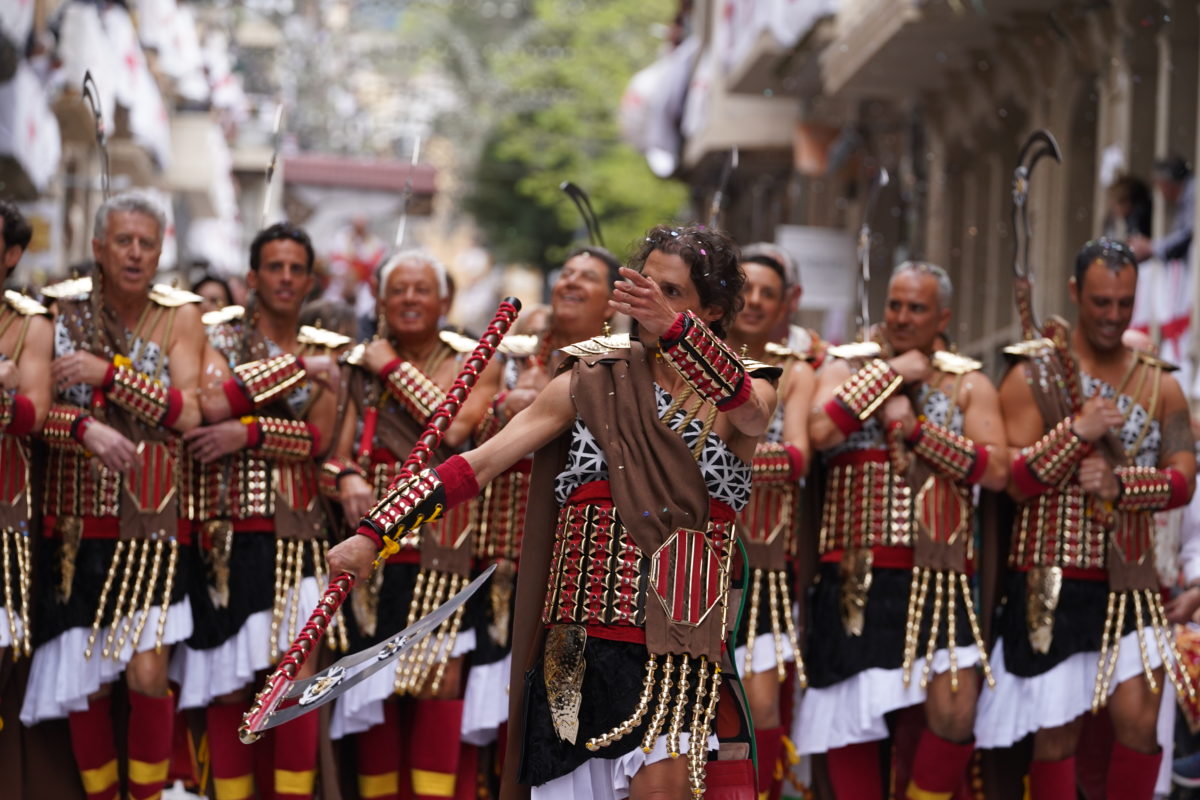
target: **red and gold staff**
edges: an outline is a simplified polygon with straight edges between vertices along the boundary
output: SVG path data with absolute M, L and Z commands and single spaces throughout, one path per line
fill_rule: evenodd
M 791 720 L 784 720 L 779 702 L 789 663 L 797 664 L 796 676 L 802 685 L 806 682 L 792 602 L 793 563 L 796 556 L 800 484 L 812 458 L 807 426 L 815 383 L 814 365 L 821 355 L 821 340 L 807 331 L 808 349 L 797 353 L 772 340 L 778 331 L 787 329 L 786 318 L 794 306 L 799 287 L 791 284 L 786 256 L 775 249 L 760 245 L 744 248 L 741 265 L 745 273 L 744 306 L 734 321 L 727 344 L 753 359 L 780 366 L 779 403 L 766 434 L 756 447 L 753 465 L 753 485 L 749 503 L 738 519 L 738 531 L 745 548 L 750 575 L 735 655 L 754 722 L 760 793 L 779 796 L 774 777 L 782 752 L 784 732 Z
M 299 324 L 300 309 L 313 284 L 314 251 L 306 232 L 281 222 L 262 230 L 251 243 L 247 282 L 254 295 L 245 309 L 232 307 L 206 315 L 208 344 L 201 402 L 207 423 L 185 436 L 192 457 L 191 510 L 197 533 L 196 551 L 205 569 L 195 603 L 197 627 L 173 666 L 184 708 L 205 708 L 216 797 L 224 800 L 251 796 L 256 786 L 253 774 L 255 751 L 238 742 L 237 730 L 260 672 L 269 668 L 297 632 L 325 584 L 324 558 L 328 548 L 328 521 L 318 493 L 318 459 L 333 439 L 337 397 L 307 378 L 304 359 L 324 356 L 349 343 L 347 337 Z M 273 797 L 281 800 L 313 796 L 318 739 L 316 718 L 301 718 L 277 730 L 264 757 L 272 766 Z M 336 626 L 329 640 L 331 647 L 346 641 Z
M 153 284 L 166 225 L 163 211 L 149 197 L 133 191 L 107 200 L 97 212 L 92 247 L 96 268 L 93 276 L 58 290 L 52 375 L 57 392 L 42 433 L 49 450 L 45 497 L 42 559 L 47 579 L 39 585 L 38 641 L 21 718 L 26 724 L 69 715 L 72 747 L 89 798 L 115 798 L 120 792 L 119 775 L 128 776 L 127 795 L 136 798 L 156 798 L 167 777 L 175 707 L 168 685 L 167 667 L 170 645 L 192 634 L 192 612 L 185 592 L 192 568 L 186 512 L 180 500 L 180 434 L 201 421 L 196 395 L 202 357 L 203 335 L 196 295 Z M 122 676 L 130 692 L 125 769 L 118 770 L 110 697 L 111 683 Z
M 442 264 L 421 251 L 404 251 L 389 259 L 380 272 L 378 307 L 380 337 L 356 348 L 346 357 L 348 400 L 333 456 L 323 464 L 322 483 L 327 495 L 341 502 L 346 519 L 356 523 L 387 492 L 436 408 L 441 404 L 475 343 L 453 334 L 439 334 L 439 322 L 450 310 L 447 273 Z M 477 747 L 461 741 L 464 684 L 470 685 L 463 658 L 474 648 L 475 632 L 458 613 L 443 624 L 431 639 L 397 662 L 396 670 L 383 670 L 340 697 L 333 713 L 332 736 L 355 734 L 360 794 L 383 800 L 413 793 L 418 798 L 451 796 L 459 784 L 473 793 L 476 783 Z M 383 568 L 356 586 L 350 600 L 355 624 L 350 646 L 356 651 L 388 638 L 452 596 L 470 580 L 474 508 L 464 504 L 405 538 Z M 472 392 L 445 433 L 436 458 L 447 459 L 466 442 L 483 417 L 499 385 L 499 364 L 485 368 Z

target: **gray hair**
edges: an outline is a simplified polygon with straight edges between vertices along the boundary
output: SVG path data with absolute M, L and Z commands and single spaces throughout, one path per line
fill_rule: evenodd
M 905 261 L 895 267 L 892 273 L 892 279 L 904 272 L 912 272 L 933 277 L 937 284 L 937 299 L 939 308 L 950 308 L 954 298 L 954 288 L 948 273 L 940 266 L 924 262 Z
M 449 285 L 446 267 L 427 251 L 420 249 L 410 249 L 395 254 L 387 260 L 380 269 L 377 293 L 377 297 L 382 300 L 385 296 L 387 283 L 391 273 L 399 266 L 404 264 L 432 268 L 436 278 L 439 298 L 446 298 L 449 294 Z
M 114 196 L 105 201 L 97 210 L 94 220 L 94 228 L 93 237 L 101 242 L 106 238 L 109 218 L 112 213 L 121 212 L 142 214 L 154 219 L 158 226 L 160 243 L 163 239 L 166 231 L 167 221 L 166 214 L 158 202 L 145 192 L 134 190 L 130 190 Z

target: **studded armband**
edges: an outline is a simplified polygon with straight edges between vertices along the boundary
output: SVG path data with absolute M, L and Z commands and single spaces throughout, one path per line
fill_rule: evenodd
M 1116 468 L 1115 472 L 1120 488 L 1120 493 L 1116 502 L 1116 508 L 1122 511 L 1153 512 L 1172 509 L 1185 505 L 1189 499 L 1187 482 L 1181 472 L 1171 468 L 1163 469 L 1133 466 Z
M 479 487 L 473 470 L 464 458 L 455 454 L 435 469 L 427 469 L 392 484 L 384 495 L 360 522 L 355 532 L 372 539 L 380 549 L 385 547 L 385 537 L 389 546 L 393 546 L 401 534 L 439 518 L 447 510 L 478 495 Z
M 312 457 L 314 453 L 318 451 L 319 435 L 316 427 L 303 421 L 266 417 L 261 417 L 250 421 L 250 430 L 247 445 L 269 458 L 284 461 L 302 461 Z
M 1080 438 L 1071 428 L 1073 418 L 1069 417 L 1059 422 L 1053 429 L 1032 445 L 1023 449 L 1012 463 L 1012 475 L 1014 483 L 1026 496 L 1035 496 L 1066 481 L 1074 472 L 1077 465 L 1092 450 L 1092 446 Z
M 244 414 L 270 403 L 289 391 L 307 376 L 301 359 L 290 353 L 246 363 L 234 366 L 234 377 L 226 381 L 223 388 L 235 415 Z
M 940 425 L 925 421 L 918 423 L 908 442 L 913 452 L 936 472 L 955 481 L 973 484 L 978 482 L 986 469 L 988 453 L 985 448 Z
M 830 401 L 825 406 L 825 411 L 838 428 L 848 435 L 858 430 L 862 425 L 902 384 L 902 377 L 883 359 L 873 359 L 859 369 L 841 384 Z
M 333 457 L 326 460 L 322 465 L 319 478 L 320 490 L 327 497 L 335 499 L 339 496 L 339 484 L 341 479 L 349 475 L 357 475 L 367 481 L 367 473 L 359 464 L 349 459 Z
M 86 409 L 77 406 L 61 403 L 52 404 L 48 413 L 41 432 L 42 437 L 50 447 L 74 447 L 76 443 L 81 443 L 88 424 L 94 419 Z
M 713 402 L 720 411 L 730 411 L 746 402 L 752 393 L 752 382 L 746 369 L 734 351 L 720 339 L 697 317 L 689 310 L 678 314 L 675 322 L 661 338 L 661 354 L 701 396 Z
M 115 405 L 129 412 L 148 425 L 155 426 L 163 425 L 170 426 L 178 419 L 183 407 L 183 395 L 178 389 L 168 388 L 160 382 L 132 368 L 128 359 L 118 356 L 109 370 L 102 387 L 106 398 Z
M 381 376 L 390 391 L 413 418 L 420 422 L 427 421 L 445 398 L 446 394 L 424 374 L 410 362 L 396 358 L 382 369 Z
M 791 443 L 778 443 L 760 442 L 756 449 L 752 464 L 752 478 L 755 483 L 771 483 L 794 482 L 804 475 L 804 457 L 802 452 Z

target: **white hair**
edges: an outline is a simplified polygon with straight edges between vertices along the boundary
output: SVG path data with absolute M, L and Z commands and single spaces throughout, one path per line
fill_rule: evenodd
M 937 298 L 939 308 L 949 308 L 953 301 L 953 285 L 947 272 L 941 267 L 930 263 L 914 261 L 905 261 L 895 267 L 892 273 L 892 279 L 904 272 L 912 272 L 933 277 L 937 285 Z
M 160 242 L 165 236 L 167 222 L 166 214 L 158 202 L 148 194 L 137 190 L 130 190 L 114 196 L 105 201 L 97 210 L 94 220 L 93 238 L 102 242 L 106 237 L 110 214 L 119 212 L 138 213 L 152 218 L 157 222 Z
M 380 269 L 377 293 L 378 299 L 384 299 L 386 292 L 387 281 L 394 269 L 403 264 L 416 265 L 432 269 L 436 277 L 439 298 L 446 298 L 449 293 L 448 273 L 445 266 L 427 251 L 420 249 L 410 249 L 395 254 L 388 259 Z

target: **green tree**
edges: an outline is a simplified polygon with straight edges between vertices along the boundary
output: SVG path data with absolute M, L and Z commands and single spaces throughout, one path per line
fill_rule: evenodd
M 517 47 L 497 48 L 486 59 L 488 73 L 500 88 L 490 100 L 499 114 L 484 145 L 464 207 L 474 215 L 493 252 L 501 259 L 555 267 L 570 246 L 584 237 L 583 226 L 575 207 L 558 187 L 563 180 L 572 180 L 589 192 L 609 248 L 622 257 L 653 224 L 674 220 L 687 204 L 687 189 L 680 183 L 660 180 L 649 171 L 642 156 L 619 139 L 616 115 L 621 95 L 633 74 L 653 61 L 660 43 L 652 30 L 669 20 L 676 7 L 673 0 L 533 0 Z

